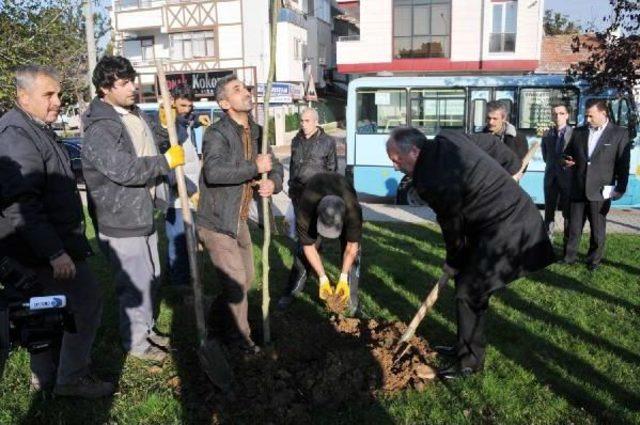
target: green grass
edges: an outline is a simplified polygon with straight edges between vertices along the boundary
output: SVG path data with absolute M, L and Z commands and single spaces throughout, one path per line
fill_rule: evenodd
M 424 392 L 410 391 L 380 398 L 373 407 L 354 405 L 338 410 L 325 409 L 314 414 L 314 422 L 321 424 L 388 423 L 411 424 L 425 423 L 446 424 L 484 423 L 507 424 L 545 424 L 640 423 L 640 236 L 608 235 L 605 265 L 591 275 L 584 265 L 573 266 L 555 265 L 526 279 L 519 280 L 492 299 L 487 331 L 489 345 L 485 372 L 463 381 L 430 384 Z M 208 423 L 216 413 L 200 390 L 202 378 L 193 354 L 194 332 L 189 310 L 181 303 L 179 294 L 164 289 L 158 328 L 170 334 L 180 351 L 162 370 L 151 370 L 141 362 L 125 359 L 118 345 L 116 306 L 109 269 L 102 257 L 96 256 L 90 262 L 104 286 L 105 304 L 103 323 L 94 350 L 95 368 L 100 375 L 119 380 L 120 391 L 113 399 L 94 401 L 31 398 L 28 392 L 28 357 L 24 351 L 16 351 L 9 360 L 0 391 L 0 424 L 155 424 Z M 438 275 L 444 254 L 441 237 L 434 227 L 403 224 L 367 223 L 365 229 L 361 283 L 361 298 L 366 313 L 379 318 L 408 322 Z M 449 285 L 441 295 L 435 311 L 424 321 L 418 331 L 433 344 L 454 342 L 455 334 L 455 313 L 452 289 Z M 277 299 L 292 262 L 290 241 L 281 235 L 273 240 L 271 255 L 272 299 Z M 326 320 L 326 314 L 318 307 L 315 284 L 310 284 L 302 301 L 294 305 L 294 313 L 318 315 L 318 320 Z M 251 295 L 254 332 L 258 333 L 260 293 L 255 287 Z M 254 232 L 256 276 L 260 280 L 260 232 Z M 334 265 L 328 268 L 330 276 L 338 274 L 335 244 L 326 249 Z M 168 384 L 175 376 L 183 381 L 180 395 Z M 205 282 L 214 287 L 209 264 L 205 268 Z M 274 338 L 285 337 L 275 330 Z

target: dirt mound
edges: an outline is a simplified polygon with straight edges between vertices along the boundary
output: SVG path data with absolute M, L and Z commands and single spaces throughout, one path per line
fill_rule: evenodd
M 423 338 L 415 337 L 411 340 L 412 347 L 397 365 L 393 364 L 395 350 L 399 339 L 406 328 L 404 324 L 345 318 L 335 318 L 330 321 L 320 319 L 312 322 L 285 315 L 273 318 L 272 324 L 274 344 L 257 355 L 246 356 L 239 353 L 229 353 L 229 359 L 235 375 L 235 401 L 222 403 L 223 414 L 234 422 L 285 423 L 300 423 L 310 419 L 310 413 L 313 409 L 326 406 L 334 410 L 346 402 L 368 403 L 374 401 L 378 395 L 410 388 L 422 390 L 434 376 L 433 371 L 427 364 L 433 363 L 434 355 Z

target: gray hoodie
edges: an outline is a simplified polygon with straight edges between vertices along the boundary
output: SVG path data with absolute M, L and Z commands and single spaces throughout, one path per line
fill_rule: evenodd
M 124 237 L 145 236 L 154 232 L 154 201 L 160 201 L 155 205 L 165 209 L 167 205 L 158 198 L 153 199 L 148 187 L 151 183 L 166 190 L 162 177 L 168 173 L 170 169 L 164 155 L 138 157 L 131 139 L 118 114 L 113 107 L 96 97 L 91 103 L 83 118 L 85 133 L 82 151 L 82 165 L 88 193 L 95 206 L 95 211 L 101 233 L 113 237 Z M 151 126 L 146 116 L 135 106 L 131 113 L 137 114 Z

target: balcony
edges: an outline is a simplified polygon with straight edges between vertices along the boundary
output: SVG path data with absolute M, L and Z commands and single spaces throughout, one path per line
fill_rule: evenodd
M 302 28 L 306 28 L 305 24 L 306 20 L 305 16 L 299 12 L 295 10 L 287 8 L 283 8 L 279 10 L 278 22 L 287 22 Z
M 216 24 L 216 2 L 212 0 L 187 1 L 173 0 L 120 0 L 115 3 L 115 18 L 114 26 L 116 31 L 133 31 L 158 28 L 163 32 L 180 31 L 198 28 L 202 26 L 210 27 Z M 235 12 L 239 17 L 240 2 L 238 0 L 225 2 L 227 8 L 235 6 Z

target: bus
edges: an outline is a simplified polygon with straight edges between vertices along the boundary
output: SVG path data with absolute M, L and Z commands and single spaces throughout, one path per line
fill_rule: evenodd
M 194 108 L 193 112 L 195 116 L 206 115 L 210 118 L 212 124 L 218 121 L 223 116 L 224 112 L 215 101 L 198 101 L 194 103 Z M 152 103 L 142 103 L 136 105 L 148 115 L 158 126 L 158 119 L 159 103 L 156 102 Z M 202 155 L 202 139 L 204 132 L 204 127 L 199 127 L 194 129 L 195 137 L 195 143 L 198 154 Z
M 584 81 L 568 81 L 564 75 L 521 75 L 517 76 L 440 76 L 418 77 L 364 77 L 352 81 L 348 88 L 346 122 L 346 171 L 360 197 L 373 202 L 394 202 L 404 204 L 422 204 L 412 191 L 409 178 L 394 169 L 387 156 L 385 144 L 391 129 L 409 124 L 421 130 L 431 140 L 442 128 L 459 129 L 469 133 L 482 132 L 485 125 L 486 103 L 497 99 L 505 104 L 509 112 L 509 121 L 526 136 L 530 146 L 552 125 L 550 106 L 560 101 L 571 107 L 570 125 L 574 126 L 584 121 L 585 105 L 589 98 L 603 98 L 609 100 L 610 118 L 614 123 L 629 128 L 632 140 L 637 134 L 637 112 L 633 98 L 620 97 L 612 90 L 596 94 L 590 93 Z M 543 178 L 545 166 L 539 148 L 520 183 L 536 204 L 544 204 Z M 637 144 L 631 149 L 630 180 L 625 195 L 613 203 L 613 207 L 640 207 L 640 148 Z

